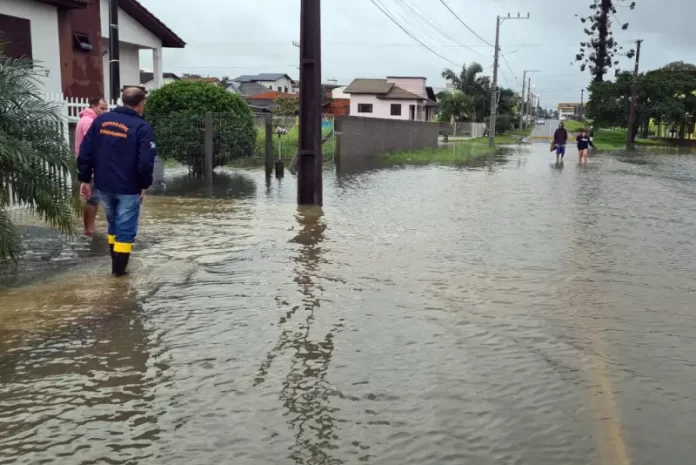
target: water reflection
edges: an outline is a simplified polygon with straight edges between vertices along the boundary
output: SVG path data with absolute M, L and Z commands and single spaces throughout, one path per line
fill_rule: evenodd
M 175 177 L 167 179 L 161 194 L 167 196 L 190 197 L 205 197 L 228 198 L 242 199 L 252 197 L 256 194 L 256 185 L 253 179 L 241 173 L 223 171 L 214 173 L 212 182 L 204 177 L 196 177 L 185 175 Z
M 296 216 L 300 230 L 291 242 L 300 245 L 299 250 L 294 259 L 295 264 L 293 281 L 297 284 L 301 298 L 300 304 L 292 307 L 279 321 L 279 325 L 284 328 L 276 345 L 268 354 L 257 373 L 256 386 L 263 383 L 275 359 L 283 353 L 291 353 L 291 364 L 282 384 L 280 399 L 287 412 L 288 424 L 295 437 L 295 444 L 290 447 L 290 458 L 297 464 L 340 464 L 345 462 L 332 456 L 332 451 L 338 448 L 335 444 L 338 440 L 336 428 L 340 421 L 337 417 L 339 409 L 332 406 L 330 400 L 332 396 L 339 395 L 326 379 L 334 348 L 334 337 L 343 327 L 342 323 L 335 324 L 327 331 L 314 327 L 318 316 L 316 312 L 321 309 L 321 298 L 324 290 L 319 281 L 320 267 L 324 259 L 322 255 L 322 245 L 325 240 L 326 227 L 321 209 L 312 207 L 301 207 Z M 300 322 L 292 322 L 295 317 L 301 318 Z
M 15 327 L 4 334 L 0 355 L 0 463 L 27 464 L 60 462 L 60 457 L 70 457 L 71 463 L 108 463 L 119 464 L 134 463 L 151 458 L 153 445 L 160 439 L 160 429 L 156 417 L 151 413 L 153 397 L 148 370 L 150 359 L 147 332 L 141 318 L 141 308 L 133 296 L 127 296 L 128 284 L 123 281 L 113 286 L 108 300 L 94 299 L 101 307 L 92 307 L 90 313 L 80 313 L 80 308 L 64 308 L 56 310 L 61 318 L 52 324 L 36 320 L 32 326 Z

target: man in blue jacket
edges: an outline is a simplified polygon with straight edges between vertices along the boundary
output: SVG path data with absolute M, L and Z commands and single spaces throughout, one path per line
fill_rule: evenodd
M 108 224 L 108 238 L 112 259 L 112 275 L 121 276 L 125 274 L 133 244 L 137 234 L 140 208 L 146 189 L 151 186 L 153 179 L 153 172 L 156 149 L 153 130 L 142 117 L 146 92 L 140 88 L 126 88 L 122 96 L 123 106 L 115 109 L 96 118 L 87 133 L 80 149 L 78 160 L 79 173 L 78 178 L 81 183 L 81 193 L 88 199 L 91 194 L 90 183 L 94 177 L 94 188 L 99 192 L 104 208 Z

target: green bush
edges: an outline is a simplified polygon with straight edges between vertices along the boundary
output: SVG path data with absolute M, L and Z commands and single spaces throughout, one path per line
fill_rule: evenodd
M 202 173 L 204 164 L 204 146 L 205 142 L 204 123 L 206 114 L 211 112 L 213 120 L 214 167 L 224 165 L 235 159 L 252 156 L 255 148 L 256 136 L 253 113 L 246 103 L 239 96 L 213 84 L 197 81 L 178 81 L 166 85 L 152 92 L 146 101 L 144 117 L 153 127 L 160 157 L 174 160 L 189 167 L 196 174 Z

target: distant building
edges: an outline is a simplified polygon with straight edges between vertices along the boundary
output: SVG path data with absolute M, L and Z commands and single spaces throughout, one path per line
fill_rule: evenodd
M 580 103 L 558 103 L 557 107 L 559 114 L 559 119 L 577 118 L 581 117 L 584 113 L 584 105 Z
M 432 88 L 426 87 L 426 77 L 388 77 L 384 79 L 355 79 L 343 92 L 350 95 L 350 114 L 356 116 L 393 119 L 423 121 L 432 121 L 435 111 L 435 96 Z
M 219 78 L 213 77 L 204 77 L 188 76 L 183 78 L 183 80 L 190 81 L 199 81 L 215 85 L 220 87 L 224 87 L 222 82 Z
M 140 70 L 140 85 L 149 91 L 153 90 L 157 88 L 154 77 L 154 73 L 146 71 Z M 176 81 L 182 80 L 174 73 L 168 73 L 163 73 L 162 86 Z
M 297 93 L 299 88 L 299 83 L 296 90 L 293 84 L 295 82 L 289 75 L 282 73 L 261 73 L 256 75 L 241 75 L 231 81 L 235 84 L 239 84 L 252 83 L 261 85 L 271 90 L 284 93 Z

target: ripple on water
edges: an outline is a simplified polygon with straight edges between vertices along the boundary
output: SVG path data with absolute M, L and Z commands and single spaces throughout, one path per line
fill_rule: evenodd
M 141 226 L 143 243 L 134 256 L 132 277 L 118 281 L 106 277 L 107 260 L 100 258 L 30 285 L 0 290 L 0 464 L 68 463 L 167 464 L 216 463 L 379 464 L 516 464 L 683 465 L 696 453 L 691 436 L 696 426 L 696 393 L 692 375 L 696 351 L 696 317 L 693 313 L 696 205 L 696 158 L 663 156 L 639 164 L 630 158 L 593 157 L 588 168 L 570 163 L 550 170 L 545 147 L 518 150 L 503 161 L 474 168 L 437 166 L 375 170 L 338 175 L 325 171 L 325 210 L 296 209 L 294 178 L 267 181 L 254 170 L 221 174 L 212 189 L 180 179 L 168 182 L 166 195 L 147 198 Z

